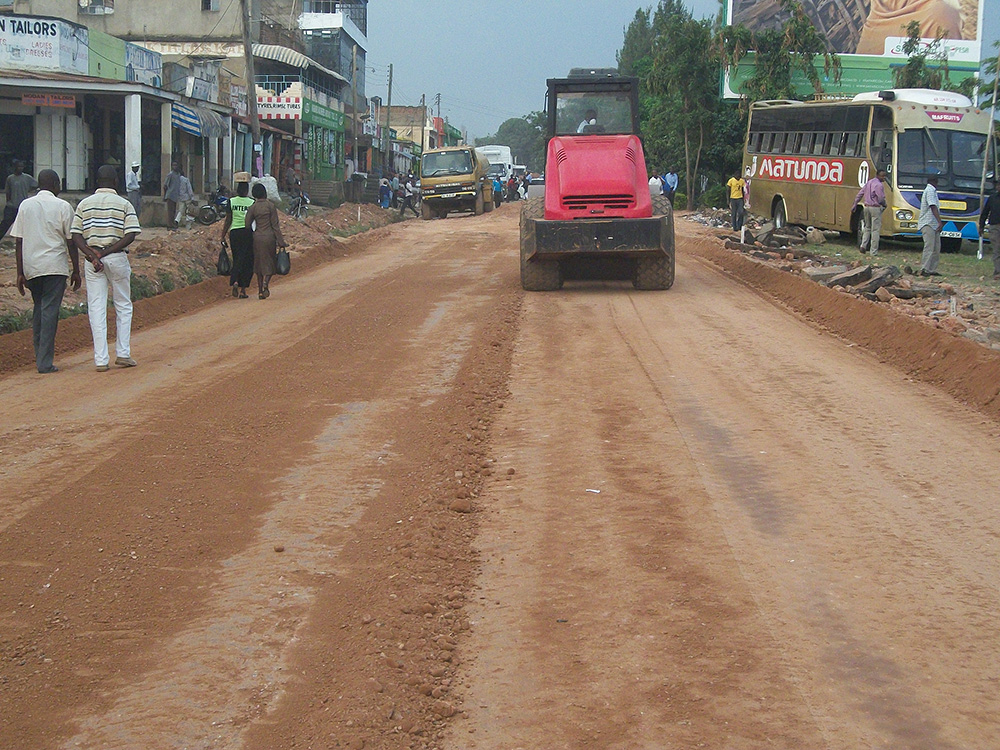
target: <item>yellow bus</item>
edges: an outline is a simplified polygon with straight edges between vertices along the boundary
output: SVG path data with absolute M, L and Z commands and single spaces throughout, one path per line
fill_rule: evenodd
M 991 190 L 997 167 L 995 149 L 985 155 L 990 115 L 960 94 L 922 89 L 899 89 L 859 94 L 850 100 L 805 102 L 789 101 L 762 101 L 752 104 L 744 150 L 744 174 L 749 168 L 751 210 L 771 217 L 778 227 L 790 222 L 859 235 L 861 208 L 851 212 L 858 189 L 881 168 L 889 174 L 881 234 L 886 239 L 920 238 L 917 223 L 921 195 L 930 174 L 939 174 L 940 208 L 945 225 L 942 235 L 942 249 L 957 250 L 963 239 L 978 240 L 979 197 L 984 157 L 987 161 L 987 196 Z

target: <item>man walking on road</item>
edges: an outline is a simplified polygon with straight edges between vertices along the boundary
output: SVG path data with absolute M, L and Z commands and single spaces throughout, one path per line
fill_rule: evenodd
M 173 162 L 171 171 L 167 176 L 164 182 L 164 196 L 167 207 L 167 222 L 169 227 L 177 228 L 177 204 L 180 199 L 181 183 L 180 179 L 181 178 L 179 163 Z
M 174 221 L 174 226 L 179 227 L 182 220 L 186 221 L 188 229 L 190 227 L 190 221 L 187 216 L 187 209 L 189 204 L 194 198 L 193 188 L 189 179 L 180 169 L 179 172 L 179 187 L 177 203 L 177 212 Z
M 19 206 L 38 186 L 38 182 L 29 174 L 23 173 L 24 163 L 16 159 L 13 163 L 14 172 L 7 177 L 5 186 L 6 202 L 0 227 L 0 240 L 4 237 L 14 222 Z
M 937 190 L 939 179 L 938 174 L 931 174 L 928 178 L 928 183 L 922 194 L 920 212 L 918 218 L 917 227 L 923 238 L 923 249 L 920 272 L 920 276 L 937 276 L 941 275 L 937 270 L 940 256 L 941 244 L 941 234 L 944 224 L 940 216 L 939 201 Z
M 404 195 L 402 204 L 400 210 L 400 217 L 404 216 L 405 211 L 408 207 L 413 212 L 415 216 L 420 216 L 414 205 L 414 202 L 416 191 L 412 183 L 412 179 L 407 179 L 404 189 Z
M 138 175 L 141 165 L 139 161 L 132 162 L 131 169 L 126 175 L 126 190 L 129 201 L 132 205 L 137 217 L 141 214 L 141 185 Z
M 882 220 L 882 214 L 886 207 L 886 198 L 883 184 L 887 177 L 887 170 L 879 169 L 874 178 L 867 181 L 857 193 L 851 212 L 853 214 L 855 208 L 863 201 L 862 230 L 862 237 L 860 247 L 862 253 L 868 252 L 872 255 L 877 255 L 879 245 Z
M 131 269 L 126 249 L 141 231 L 135 212 L 131 204 L 116 192 L 117 174 L 114 166 L 104 165 L 99 168 L 97 178 L 97 192 L 79 202 L 72 224 L 72 235 L 76 246 L 90 262 L 85 269 L 88 312 L 94 344 L 96 369 L 101 372 L 109 370 L 109 355 L 107 337 L 107 305 L 109 286 L 112 292 L 116 314 L 116 366 L 133 368 L 137 363 L 130 355 L 130 333 L 132 314 L 130 291 Z
M 997 182 L 995 191 L 988 199 L 981 213 L 979 225 L 980 236 L 986 236 L 986 230 L 988 226 L 988 237 L 992 247 L 993 279 L 1000 280 L 1000 182 Z
M 38 174 L 39 193 L 22 201 L 11 229 L 12 236 L 16 238 L 17 289 L 23 297 L 26 287 L 30 290 L 34 305 L 32 322 L 33 326 L 33 343 L 38 373 L 53 373 L 59 370 L 53 363 L 55 341 L 60 309 L 66 286 L 67 276 L 71 279 L 73 291 L 79 290 L 81 283 L 78 252 L 71 238 L 73 210 L 69 203 L 57 197 L 62 184 L 56 171 L 46 169 Z

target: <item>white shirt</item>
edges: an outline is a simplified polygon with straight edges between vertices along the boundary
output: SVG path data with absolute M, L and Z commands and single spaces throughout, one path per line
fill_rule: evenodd
M 126 176 L 126 188 L 128 192 L 141 190 L 139 178 L 137 173 L 130 170 Z
M 70 276 L 70 261 L 66 240 L 71 238 L 71 228 L 74 212 L 69 203 L 57 197 L 49 190 L 39 190 L 36 195 L 26 199 L 21 203 L 14 223 L 10 232 L 12 236 L 22 238 L 22 251 L 24 275 L 27 280 L 46 275 Z
M 655 175 L 649 179 L 649 187 L 650 193 L 652 197 L 658 196 L 662 194 L 662 183 Z
M 932 184 L 928 183 L 923 192 L 921 198 L 920 212 L 918 217 L 917 228 L 921 229 L 925 226 L 932 226 L 936 229 L 939 225 L 930 206 L 940 206 L 939 202 L 937 190 Z

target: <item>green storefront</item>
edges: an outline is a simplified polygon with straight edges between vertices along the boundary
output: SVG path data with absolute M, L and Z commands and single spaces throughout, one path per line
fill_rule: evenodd
M 303 168 L 308 179 L 342 181 L 344 172 L 344 159 L 345 121 L 344 114 L 304 97 L 302 107 L 302 119 L 304 126 L 305 152 L 303 156 Z

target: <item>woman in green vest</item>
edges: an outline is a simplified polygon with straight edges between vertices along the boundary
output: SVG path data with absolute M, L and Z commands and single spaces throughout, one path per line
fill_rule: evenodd
M 234 175 L 237 195 L 229 199 L 222 234 L 223 245 L 230 244 L 232 251 L 232 269 L 230 279 L 233 297 L 238 297 L 244 299 L 248 297 L 246 291 L 253 277 L 253 236 L 252 229 L 246 225 L 246 213 L 255 200 L 249 197 L 249 173 L 242 172 Z

